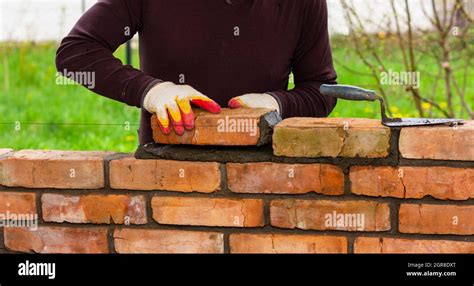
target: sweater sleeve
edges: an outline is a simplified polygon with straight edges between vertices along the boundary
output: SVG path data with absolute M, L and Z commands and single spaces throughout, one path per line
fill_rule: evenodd
M 142 27 L 141 17 L 143 0 L 100 0 L 89 9 L 78 21 L 70 32 L 62 41 L 56 53 L 56 65 L 58 72 L 66 76 L 78 74 L 91 73 L 94 84 L 79 83 L 89 88 L 94 92 L 106 97 L 125 103 L 132 106 L 141 107 L 144 96 L 149 88 L 158 82 L 158 80 L 128 65 L 123 65 L 121 61 L 112 55 L 119 46 L 131 39 Z
M 328 16 L 326 0 L 308 0 L 302 16 L 302 24 L 300 37 L 292 60 L 292 69 L 295 79 L 295 88 L 288 91 L 284 90 L 267 92 L 278 101 L 283 118 L 294 117 L 327 117 L 336 105 L 336 99 L 321 95 L 319 89 L 322 84 L 336 84 L 336 73 L 333 66 L 332 56 L 329 39 L 328 28 Z

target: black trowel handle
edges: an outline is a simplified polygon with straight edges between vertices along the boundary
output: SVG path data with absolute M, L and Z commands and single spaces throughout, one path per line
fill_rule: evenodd
M 320 88 L 321 94 L 342 99 L 356 101 L 373 101 L 377 100 L 377 96 L 375 92 L 370 90 L 363 89 L 358 87 L 346 85 L 333 85 L 323 84 Z

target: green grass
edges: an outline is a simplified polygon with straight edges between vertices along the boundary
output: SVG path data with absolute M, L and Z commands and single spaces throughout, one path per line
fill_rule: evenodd
M 338 75 L 338 83 L 343 84 L 356 85 L 370 89 L 377 90 L 377 84 L 373 77 L 369 75 L 370 71 L 359 58 L 354 51 L 352 45 L 347 43 L 347 39 L 341 38 L 332 39 L 333 57 L 335 61 L 335 65 Z M 432 75 L 437 73 L 439 63 L 432 58 L 424 55 L 419 62 L 418 66 L 420 71 L 420 93 L 425 97 L 429 97 L 436 102 L 444 107 L 447 103 L 445 97 L 446 90 L 442 81 L 438 81 L 438 87 L 433 95 L 433 86 L 436 78 Z M 405 91 L 405 86 L 386 86 L 388 101 L 393 116 L 400 117 L 419 117 L 411 94 Z M 330 117 L 355 117 L 380 118 L 380 110 L 377 104 L 366 102 L 350 102 L 339 100 L 338 104 Z M 395 71 L 405 71 L 402 55 L 396 42 L 387 40 L 378 46 L 378 50 L 387 69 Z M 466 94 L 466 101 L 470 103 L 471 111 L 474 106 L 474 81 L 471 80 L 474 75 L 474 66 L 470 66 L 468 70 L 468 80 Z M 469 118 L 465 112 L 463 115 L 460 101 L 458 97 L 454 97 L 453 102 L 454 109 L 458 117 Z M 456 61 L 453 66 L 453 71 L 457 79 L 462 79 L 463 75 L 463 71 L 460 67 L 465 63 L 462 61 Z M 432 109 L 431 117 L 443 117 L 442 113 L 435 109 Z M 425 112 L 429 111 L 431 106 L 425 102 L 424 107 Z M 355 74 L 347 70 L 347 66 L 352 71 L 356 71 L 364 75 Z
M 0 44 L 2 59 L 0 66 L 0 148 L 23 149 L 27 148 L 40 149 L 95 150 L 111 150 L 125 152 L 133 152 L 138 144 L 136 132 L 139 120 L 139 110 L 97 95 L 79 86 L 55 84 L 56 74 L 54 63 L 56 43 L 36 44 L 27 43 L 7 44 Z M 379 118 L 379 109 L 377 104 L 360 102 L 339 102 L 331 117 L 356 117 Z M 411 99 L 401 88 L 391 88 L 389 97 L 394 115 L 405 116 L 418 116 Z M 334 58 L 360 73 L 368 73 L 367 69 L 354 53 L 350 45 L 337 40 L 333 46 Z M 336 64 L 340 83 L 362 86 L 368 88 L 375 88 L 373 77 L 354 74 Z M 384 59 L 389 67 L 395 70 L 402 70 L 399 53 L 386 53 Z M 434 78 L 422 75 L 422 92 L 429 90 Z M 468 91 L 468 102 L 474 102 L 474 85 L 471 81 Z M 433 70 L 436 63 L 424 61 L 423 68 Z M 118 58 L 124 59 L 124 51 L 122 47 L 115 53 Z M 134 66 L 138 66 L 138 53 L 134 50 Z M 15 122 L 20 122 L 21 126 L 20 130 L 15 130 Z M 437 96 L 439 98 L 444 91 L 441 86 Z M 129 122 L 131 127 L 127 130 L 125 122 Z M 470 68 L 470 75 L 474 74 L 474 68 Z M 434 116 L 441 116 L 435 112 Z
M 139 118 L 139 110 L 97 95 L 80 86 L 72 85 L 56 85 L 56 73 L 54 62 L 56 48 L 54 44 L 36 45 L 23 44 L 6 48 L 9 72 L 9 89 L 5 91 L 5 70 L 4 65 L 0 65 L 0 72 L 2 80 L 2 88 L 0 110 L 0 123 L 13 123 L 17 121 L 21 122 L 21 129 L 16 132 L 14 124 L 0 124 L 0 146 L 18 149 L 30 148 L 39 149 L 96 150 L 111 150 L 129 152 L 134 150 L 138 144 L 137 133 Z M 123 49 L 119 49 L 117 56 L 124 55 Z M 117 125 L 86 125 L 88 124 L 119 124 Z M 125 122 L 129 122 L 131 127 L 127 130 Z M 138 57 L 134 56 L 136 66 Z M 85 125 L 67 125 L 80 123 Z M 40 125 L 28 123 L 45 123 Z

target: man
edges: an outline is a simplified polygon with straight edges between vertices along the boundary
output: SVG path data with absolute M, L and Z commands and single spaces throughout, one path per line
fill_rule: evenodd
M 153 141 L 150 120 L 152 113 L 157 113 L 163 133 L 175 132 L 180 134 L 195 127 L 191 104 L 215 113 L 220 113 L 220 106 L 276 109 L 283 118 L 294 117 L 326 117 L 336 105 L 336 99 L 322 96 L 318 90 L 322 83 L 335 84 L 336 76 L 333 66 L 327 26 L 327 5 L 325 0 L 101 0 L 84 14 L 61 44 L 57 52 L 56 64 L 59 71 L 94 72 L 96 81 L 93 91 L 101 95 L 142 109 L 139 138 L 142 145 Z M 139 32 L 140 70 L 123 65 L 112 53 Z M 295 89 L 287 91 L 289 74 L 292 70 L 295 77 Z

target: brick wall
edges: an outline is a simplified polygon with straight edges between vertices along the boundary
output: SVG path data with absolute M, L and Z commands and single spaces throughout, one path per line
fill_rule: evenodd
M 287 119 L 274 127 L 273 146 L 251 147 L 237 147 L 169 146 L 158 150 L 153 144 L 139 148 L 135 154 L 120 154 L 109 152 L 45 151 L 0 149 L 0 215 L 38 215 L 38 227 L 0 227 L 0 252 L 75 253 L 249 253 L 284 253 L 289 252 L 314 253 L 474 253 L 474 121 L 462 126 L 389 129 L 372 120 L 352 119 L 300 119 Z

